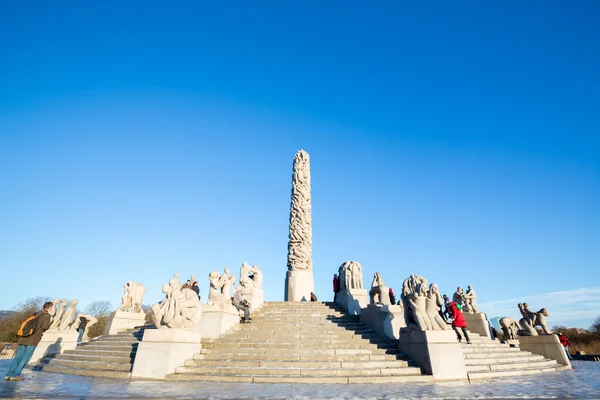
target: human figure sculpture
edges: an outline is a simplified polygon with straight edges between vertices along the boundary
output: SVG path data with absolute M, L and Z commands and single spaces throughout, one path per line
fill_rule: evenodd
M 427 316 L 431 323 L 432 328 L 435 330 L 447 330 L 447 325 L 441 316 L 440 313 L 441 306 L 443 305 L 443 301 L 438 288 L 437 284 L 431 284 L 428 291 L 426 299 L 426 312 Z
M 240 281 L 239 283 L 243 294 L 251 294 L 255 288 L 262 288 L 262 271 L 260 271 L 258 266 L 251 266 L 244 262 L 240 270 Z
M 545 308 L 540 309 L 538 312 L 532 312 L 529 308 L 528 303 L 519 303 L 518 307 L 523 317 L 519 320 L 519 324 L 522 328 L 520 333 L 525 336 L 537 336 L 538 334 L 535 328 L 536 326 L 540 326 L 544 334 L 548 335 L 552 333 L 548 328 L 546 321 L 546 317 L 550 315 L 549 311 Z
M 374 275 L 369 294 L 371 304 L 375 304 L 377 303 L 387 305 L 391 305 L 389 294 L 389 288 L 385 285 L 383 280 L 377 271 Z
M 58 329 L 59 326 L 63 315 L 67 306 L 68 303 L 65 299 L 61 300 L 55 313 L 53 319 L 50 329 Z
M 462 287 L 457 287 L 457 291 L 453 294 L 453 297 L 452 301 L 455 302 L 464 306 L 466 302 L 464 297 L 465 293 L 463 291 Z M 463 311 L 465 311 L 464 309 L 463 307 Z
M 424 277 L 414 274 L 404 280 L 402 287 L 401 298 L 401 302 L 403 309 L 406 327 L 401 331 L 420 330 L 424 330 L 428 327 L 433 328 L 431 321 L 427 315 L 427 292 L 428 282 Z
M 138 283 L 134 283 L 130 280 L 124 284 L 124 294 L 121 300 L 121 304 L 117 310 L 117 311 L 121 311 L 138 313 L 142 312 L 142 300 L 145 293 L 146 289 L 143 285 Z
M 477 308 L 476 302 L 477 296 L 474 290 L 470 284 L 467 291 L 463 296 L 464 300 L 465 298 L 465 303 L 467 307 L 467 311 L 471 313 L 479 313 L 478 306 Z
M 253 266 L 254 270 L 254 273 L 252 278 L 253 282 L 255 288 L 260 289 L 262 288 L 263 280 L 263 276 L 262 272 L 259 268 L 257 264 Z
M 347 271 L 350 278 L 350 284 L 348 285 L 348 281 L 346 277 L 346 283 L 351 289 L 363 289 L 362 268 L 361 264 L 355 261 L 348 261 Z
M 223 295 L 221 291 L 222 285 L 221 276 L 219 271 L 215 270 L 209 274 L 209 283 L 210 281 L 209 291 L 208 304 L 212 304 L 225 301 Z
M 232 297 L 231 290 L 236 281 L 236 277 L 230 274 L 228 268 L 224 268 L 224 273 L 220 279 L 222 283 L 221 286 L 221 290 L 223 297 L 225 301 L 230 303 Z
M 182 287 L 182 285 L 179 279 L 179 273 L 175 272 L 174 276 L 169 282 L 169 286 L 175 290 L 180 290 Z
M 88 321 L 85 324 L 85 328 L 83 328 L 83 332 L 80 332 L 80 337 L 78 340 L 79 343 L 82 340 L 86 340 L 89 338 L 88 335 L 89 329 L 98 322 L 97 318 L 90 314 L 78 314 L 74 321 L 73 320 L 73 325 L 75 329 L 79 330 L 78 326 L 81 327 L 81 317 Z
M 74 318 L 76 314 L 76 306 L 78 302 L 77 300 L 72 300 L 69 306 L 64 312 L 60 320 L 58 327 L 57 327 L 59 331 L 63 331 L 67 329 L 73 324 Z
M 504 317 L 499 320 L 499 325 L 500 325 L 506 340 L 518 340 L 518 335 L 519 325 L 515 319 L 508 317 Z
M 190 288 L 185 288 L 171 280 L 169 284 L 163 284 L 162 291 L 165 295 L 165 299 L 161 302 L 152 305 L 152 319 L 156 327 L 162 329 L 183 329 L 187 330 L 198 331 L 202 311 L 199 298 L 195 292 Z M 174 283 L 173 287 L 170 283 Z
M 428 316 L 427 311 L 426 302 L 427 304 L 427 291 L 426 287 L 421 283 L 417 285 L 417 286 L 412 294 L 409 298 L 409 304 L 413 312 L 415 318 L 419 327 L 422 331 L 434 329 L 432 322 Z

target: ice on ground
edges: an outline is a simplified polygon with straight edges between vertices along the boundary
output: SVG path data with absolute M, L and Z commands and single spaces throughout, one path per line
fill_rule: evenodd
M 506 400 L 510 399 L 527 400 L 556 399 L 600 399 L 600 363 L 595 362 L 573 361 L 573 370 L 490 380 L 472 383 L 464 382 L 449 382 L 430 384 L 376 384 L 344 385 L 334 384 L 326 385 L 221 383 L 207 382 L 130 381 L 57 374 L 40 371 L 25 370 L 23 374 L 27 380 L 14 382 L 0 380 L 0 398 L 166 398 L 223 400 L 228 399 L 292 399 L 299 400 L 310 399 L 351 400 L 357 399 L 390 400 L 426 399 L 431 400 Z M 12 360 L 0 360 L 0 374 L 4 377 Z

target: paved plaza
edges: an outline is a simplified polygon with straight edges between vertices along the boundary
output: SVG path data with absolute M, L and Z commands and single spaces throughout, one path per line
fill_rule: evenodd
M 600 363 L 575 361 L 573 370 L 554 373 L 549 373 L 516 378 L 507 378 L 476 382 L 472 384 L 461 382 L 426 384 L 338 385 L 258 384 L 190 382 L 138 381 L 114 380 L 24 370 L 25 381 L 18 382 L 0 382 L 0 398 L 7 398 L 159 398 L 222 399 L 397 399 L 475 399 L 479 400 L 524 399 L 600 399 Z M 0 374 L 5 375 L 11 360 L 0 360 Z

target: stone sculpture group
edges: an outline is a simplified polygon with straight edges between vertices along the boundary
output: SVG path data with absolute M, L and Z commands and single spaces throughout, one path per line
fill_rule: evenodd
M 462 305 L 463 309 L 462 310 L 463 312 L 476 313 L 480 312 L 477 306 L 476 302 L 477 296 L 472 286 L 470 284 L 466 293 L 463 291 L 462 287 L 458 287 L 456 292 L 453 295 L 453 301 Z
M 236 277 L 230 274 L 228 268 L 225 268 L 222 276 L 218 270 L 213 271 L 209 273 L 209 283 L 210 281 L 209 289 L 208 304 L 213 305 L 217 303 L 226 303 L 231 304 L 231 296 L 232 298 L 231 290 L 236 281 Z
M 340 291 L 348 289 L 363 289 L 362 268 L 361 264 L 355 261 L 346 261 L 339 267 L 338 272 L 339 279 L 340 285 Z
M 549 311 L 545 308 L 540 309 L 538 312 L 534 312 L 530 311 L 527 303 L 519 303 L 518 306 L 519 310 L 523 317 L 519 320 L 519 324 L 522 328 L 518 333 L 524 336 L 537 336 L 538 334 L 535 328 L 536 326 L 540 326 L 544 334 L 548 335 L 552 333 L 548 328 L 546 322 L 546 317 L 550 315 Z
M 243 262 L 240 271 L 240 278 L 239 285 L 241 288 L 243 294 L 250 294 L 254 293 L 255 288 L 259 289 L 262 288 L 263 277 L 262 276 L 262 272 L 257 265 L 250 266 L 247 262 Z
M 429 285 L 427 279 L 421 276 L 416 275 L 412 275 L 404 280 L 402 288 L 401 299 L 404 309 L 404 314 L 406 326 L 405 331 L 416 330 L 422 331 L 435 330 L 447 330 L 447 325 L 441 317 L 439 312 L 443 302 L 437 285 L 433 284 Z
M 134 283 L 130 280 L 124 284 L 124 294 L 121 300 L 121 304 L 117 309 L 117 311 L 120 311 L 138 313 L 142 312 L 142 300 L 145 293 L 146 289 L 144 285 L 138 283 Z
M 78 302 L 77 300 L 72 300 L 67 308 L 68 301 L 63 299 L 63 301 L 57 298 L 52 301 L 56 308 L 57 303 L 58 307 L 55 312 L 53 316 L 53 321 L 50 327 L 50 329 L 61 331 L 72 329 L 74 324 L 76 320 L 76 306 Z
M 202 310 L 198 296 L 191 288 L 184 287 L 179 280 L 179 274 L 176 273 L 169 283 L 162 286 L 162 291 L 165 295 L 165 299 L 161 302 L 152 305 L 152 320 L 156 327 L 162 329 L 168 328 L 173 329 L 180 329 L 194 331 L 198 331 Z
M 370 304 L 376 304 L 391 305 L 389 293 L 389 287 L 386 286 L 379 272 L 375 272 L 369 293 L 370 299 Z

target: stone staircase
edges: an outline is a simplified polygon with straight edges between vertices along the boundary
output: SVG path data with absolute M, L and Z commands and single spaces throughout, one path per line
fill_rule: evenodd
M 76 349 L 66 351 L 51 358 L 43 358 L 35 368 L 48 372 L 100 377 L 129 379 L 138 345 L 142 338 L 145 329 L 154 327 L 142 327 L 91 341 L 78 345 Z
M 360 322 L 358 317 L 346 315 L 338 306 L 331 303 L 307 302 L 268 302 L 252 316 L 253 320 L 251 324 L 240 324 L 217 340 L 203 340 L 203 350 L 165 379 L 173 381 L 209 381 L 287 383 L 369 383 L 405 382 L 433 382 L 433 377 L 420 374 L 421 370 L 399 353 L 397 342 L 382 338 Z
M 462 348 L 466 368 L 469 380 L 493 379 L 494 378 L 534 374 L 568 369 L 568 367 L 559 364 L 554 360 L 549 360 L 540 355 L 536 355 L 526 351 L 522 351 L 517 347 L 512 347 L 508 344 L 469 332 L 469 336 L 471 340 L 471 344 L 466 344 L 463 337 Z

